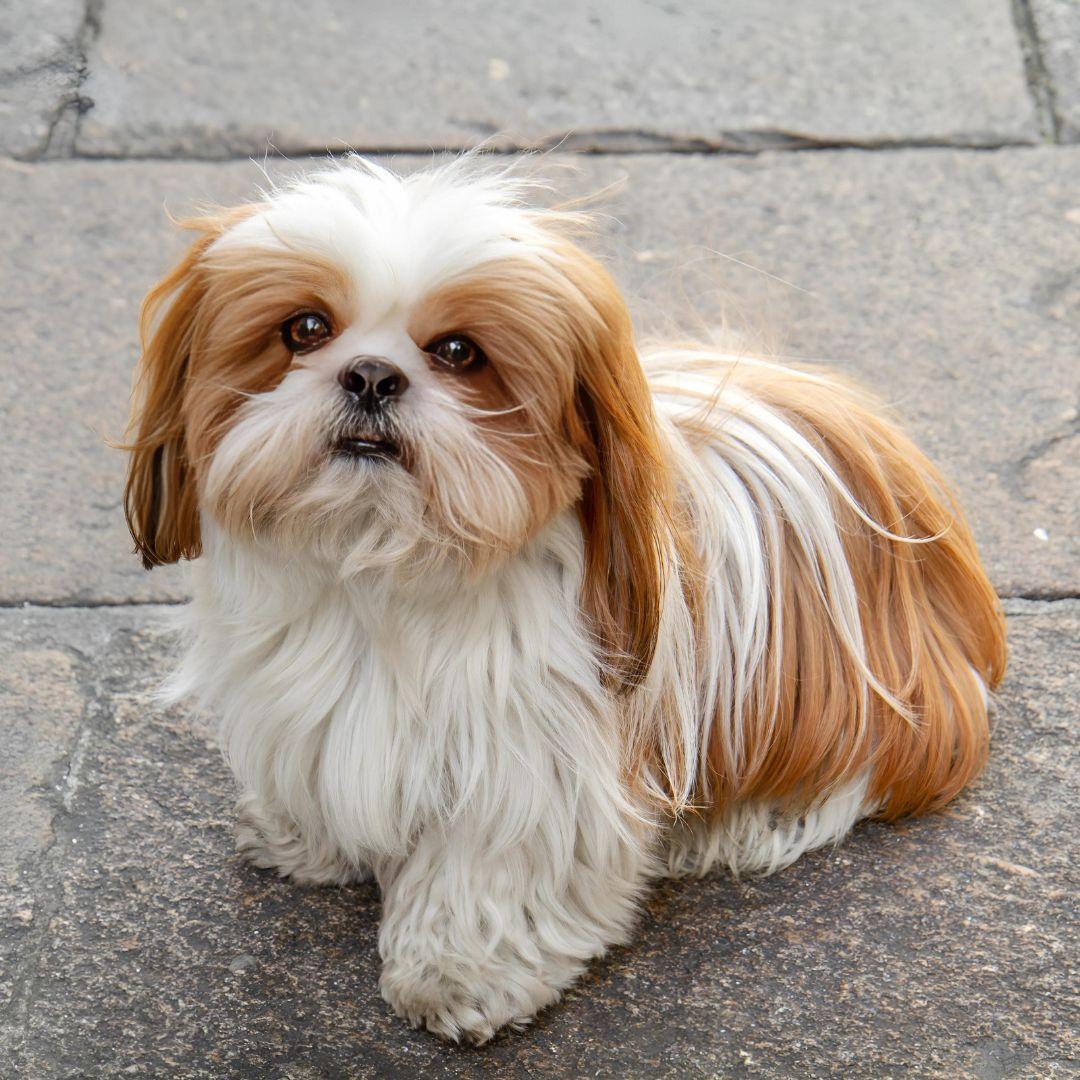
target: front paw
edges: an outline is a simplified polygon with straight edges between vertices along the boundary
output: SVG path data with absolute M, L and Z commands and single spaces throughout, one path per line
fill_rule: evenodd
M 580 972 L 581 964 L 570 962 L 556 985 L 536 975 L 521 963 L 490 958 L 481 964 L 457 963 L 441 957 L 439 961 L 389 960 L 385 963 L 380 981 L 381 994 L 397 1014 L 416 1028 L 421 1027 L 451 1042 L 486 1043 L 504 1026 L 519 1030 L 531 1021 L 540 1010 L 558 999 L 562 989 Z
M 278 826 L 267 827 L 265 820 L 257 823 L 246 814 L 238 822 L 236 828 L 236 850 L 247 861 L 259 868 L 273 870 L 299 884 L 311 886 L 344 885 L 350 882 L 369 880 L 370 873 L 347 862 L 340 857 L 319 850 L 306 843 L 295 829 Z

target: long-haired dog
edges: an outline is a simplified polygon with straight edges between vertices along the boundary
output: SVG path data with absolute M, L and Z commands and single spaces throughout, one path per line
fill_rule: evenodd
M 145 299 L 125 510 L 146 567 L 194 558 L 186 658 L 172 686 L 220 715 L 222 745 L 240 786 L 238 847 L 252 862 L 303 883 L 338 884 L 373 874 L 383 894 L 381 992 L 399 1014 L 448 1038 L 484 1041 L 505 1025 L 524 1025 L 613 943 L 627 942 L 649 879 L 666 874 L 776 871 L 810 849 L 839 841 L 861 817 L 891 818 L 941 807 L 978 772 L 988 747 L 987 692 L 1003 675 L 1003 619 L 968 529 L 937 472 L 871 399 L 837 378 L 697 346 L 638 352 L 624 300 L 604 269 L 575 244 L 580 215 L 528 207 L 526 185 L 467 159 L 404 178 L 355 158 L 268 193 L 260 201 L 188 222 L 198 235 L 185 257 Z

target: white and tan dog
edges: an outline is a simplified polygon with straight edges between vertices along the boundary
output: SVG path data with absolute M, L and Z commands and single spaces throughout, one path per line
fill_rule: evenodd
M 945 804 L 978 771 L 987 750 L 986 689 L 1001 678 L 1005 651 L 1001 614 L 967 528 L 934 469 L 867 397 L 834 378 L 696 346 L 638 353 L 626 307 L 607 273 L 573 242 L 579 215 L 528 208 L 522 183 L 467 159 L 405 178 L 353 158 L 236 209 L 189 222 L 200 234 L 183 260 L 147 297 L 125 506 L 146 566 L 194 558 L 186 658 L 172 686 L 220 715 L 223 746 L 241 787 L 239 847 L 251 861 L 304 883 L 342 883 L 373 873 L 383 893 L 382 994 L 401 1015 L 451 1039 L 485 1040 L 504 1025 L 524 1025 L 612 944 L 628 940 L 649 879 L 725 866 L 737 872 L 778 870 L 809 849 L 840 840 L 858 819 L 922 812 Z

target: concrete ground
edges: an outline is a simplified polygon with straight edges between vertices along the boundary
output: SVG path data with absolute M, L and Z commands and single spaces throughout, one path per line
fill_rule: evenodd
M 1080 1072 L 1076 851 L 1080 603 L 1080 7 L 1072 0 L 910 0 L 906 3 L 598 0 L 582 4 L 200 0 L 9 0 L 0 10 L 0 403 L 0 746 L 0 1076 L 27 1077 L 665 1076 L 1068 1077 Z M 158 707 L 150 696 L 174 655 L 164 618 L 186 592 L 182 571 L 143 572 L 131 554 L 120 511 L 123 460 L 102 438 L 122 431 L 139 299 L 179 248 L 165 213 L 246 196 L 263 177 L 249 156 L 287 173 L 293 158 L 349 146 L 396 155 L 402 169 L 486 138 L 498 149 L 558 148 L 539 165 L 567 195 L 622 183 L 608 199 L 604 249 L 646 332 L 725 321 L 788 357 L 825 359 L 883 392 L 958 485 L 1008 615 L 1013 660 L 996 705 L 992 759 L 982 780 L 943 814 L 894 826 L 861 826 L 847 843 L 766 880 L 682 882 L 655 890 L 634 946 L 614 952 L 529 1030 L 476 1051 L 449 1047 L 403 1027 L 377 995 L 375 889 L 303 890 L 241 864 L 231 852 L 231 782 L 214 746 L 212 719 Z

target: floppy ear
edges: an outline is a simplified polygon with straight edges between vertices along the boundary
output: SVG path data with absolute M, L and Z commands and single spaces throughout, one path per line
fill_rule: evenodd
M 126 521 L 145 569 L 199 555 L 201 542 L 197 500 L 185 443 L 184 394 L 196 319 L 205 290 L 199 271 L 200 259 L 225 226 L 225 215 L 195 219 L 181 223 L 202 233 L 175 267 L 145 296 L 140 313 L 141 356 L 136 370 L 126 448 L 130 454 L 124 498 Z
M 575 248 L 566 257 L 569 276 L 585 309 L 576 321 L 581 340 L 575 391 L 576 423 L 571 422 L 571 438 L 589 467 L 578 509 L 585 540 L 585 568 L 582 598 L 618 683 L 628 690 L 643 679 L 651 663 L 658 637 L 666 575 L 676 535 L 673 525 L 671 473 L 657 434 L 651 395 L 636 350 L 630 316 L 614 282 L 599 264 Z

